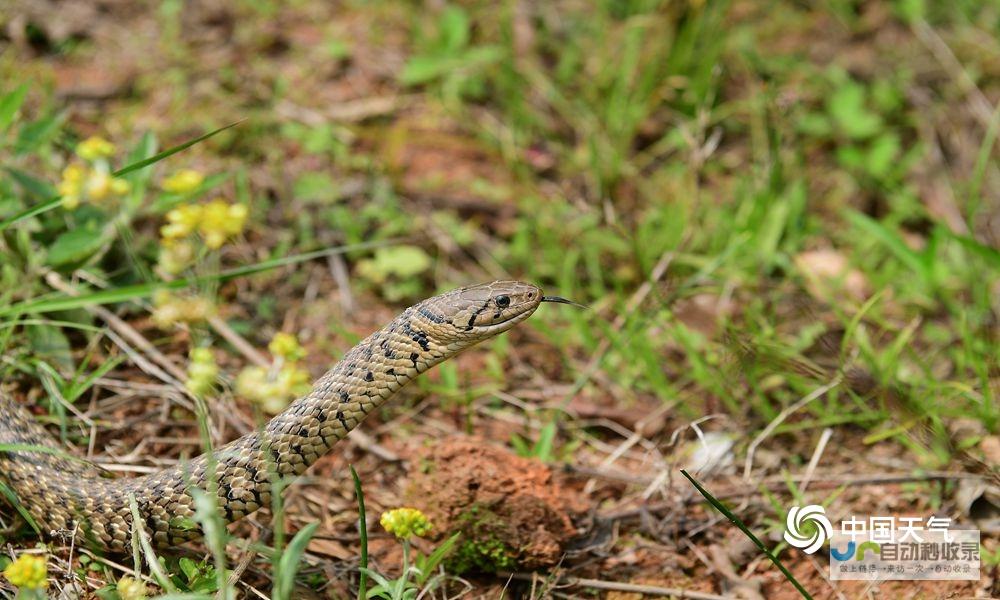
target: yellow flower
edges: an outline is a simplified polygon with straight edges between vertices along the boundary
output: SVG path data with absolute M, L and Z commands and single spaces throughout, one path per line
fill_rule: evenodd
M 283 366 L 276 374 L 269 374 L 265 368 L 255 366 L 244 368 L 236 378 L 235 387 L 237 394 L 259 405 L 266 412 L 270 414 L 276 414 L 280 412 L 288 405 L 290 401 L 309 392 L 310 388 L 310 377 L 308 371 L 291 364 Z
M 220 248 L 229 237 L 237 235 L 242 232 L 248 213 L 247 206 L 240 204 L 228 204 L 220 199 L 216 199 L 204 205 L 198 229 L 207 247 L 214 249 Z
M 403 507 L 384 512 L 380 519 L 380 523 L 386 531 L 394 535 L 399 539 L 407 539 L 412 536 L 423 537 L 431 530 L 432 525 L 425 515 L 419 509 Z
M 177 207 L 168 212 L 166 216 L 169 223 L 160 229 L 161 236 L 166 240 L 178 240 L 189 236 L 196 230 L 202 218 L 203 211 L 201 205 L 190 204 L 186 204 Z
M 127 179 L 114 177 L 111 182 L 111 190 L 114 195 L 119 196 L 126 194 L 131 190 L 131 185 Z
M 80 203 L 80 197 L 77 195 L 65 195 L 65 193 L 62 197 L 61 203 L 64 208 L 68 210 L 74 210 L 79 207 Z
M 28 554 L 22 554 L 3 571 L 4 576 L 15 586 L 27 589 L 42 589 L 47 587 L 47 567 L 45 558 Z
M 115 151 L 115 146 L 110 142 L 98 136 L 92 136 L 77 145 L 76 152 L 83 160 L 94 161 L 100 158 L 106 158 L 112 156 Z
M 148 589 L 145 583 L 136 578 L 124 576 L 117 583 L 116 589 L 119 597 L 123 600 L 146 600 L 148 593 Z
M 79 206 L 83 183 L 86 173 L 86 169 L 80 165 L 72 164 L 64 168 L 62 174 L 62 178 L 57 187 L 57 190 L 62 197 L 62 202 L 64 207 L 71 210 Z
M 188 378 L 184 385 L 195 396 L 205 396 L 213 389 L 219 373 L 219 368 L 210 349 L 206 348 L 195 348 L 190 355 L 190 362 L 188 368 Z
M 181 240 L 177 241 L 165 240 L 161 247 L 158 262 L 161 268 L 166 272 L 170 274 L 176 274 L 182 271 L 193 262 L 195 255 L 195 249 L 193 244 L 187 240 Z
M 306 394 L 310 391 L 310 375 L 308 371 L 295 365 L 289 364 L 281 368 L 278 374 L 277 381 L 281 390 L 285 391 L 290 398 L 294 398 L 302 396 Z
M 96 203 L 100 203 L 112 195 L 112 177 L 106 172 L 94 169 L 86 181 L 85 189 L 87 197 Z
M 183 169 L 164 179 L 161 185 L 162 189 L 168 192 L 180 194 L 186 194 L 194 191 L 203 183 L 204 177 L 202 173 L 196 170 L 190 169 Z
M 159 327 L 164 328 L 182 322 L 190 323 L 204 321 L 215 314 L 215 308 L 210 300 L 200 297 L 192 297 L 186 298 L 178 297 L 165 290 L 160 290 L 154 296 L 154 303 L 156 307 L 152 314 L 152 319 Z
M 295 336 L 284 332 L 280 332 L 275 334 L 268 346 L 269 351 L 275 356 L 279 356 L 289 362 L 293 363 L 302 359 L 305 355 L 305 351 L 299 343 Z

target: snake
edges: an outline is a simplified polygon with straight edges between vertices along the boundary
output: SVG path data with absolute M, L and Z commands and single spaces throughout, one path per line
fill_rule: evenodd
M 497 281 L 452 290 L 411 305 L 384 327 L 358 343 L 312 385 L 311 389 L 258 429 L 198 457 L 140 477 L 108 478 L 104 470 L 67 452 L 25 408 L 0 392 L 0 478 L 46 538 L 70 540 L 116 553 L 130 553 L 135 515 L 141 524 L 136 530 L 156 547 L 177 546 L 204 536 L 195 514 L 198 490 L 215 497 L 216 512 L 228 524 L 270 505 L 279 482 L 301 475 L 367 417 L 420 374 L 478 343 L 505 332 L 532 315 L 542 302 L 576 304 L 559 296 L 544 296 L 540 287 L 519 281 Z

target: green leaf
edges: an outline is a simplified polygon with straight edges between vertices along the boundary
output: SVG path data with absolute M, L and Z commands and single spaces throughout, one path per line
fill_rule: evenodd
M 418 586 L 423 587 L 432 576 L 442 562 L 449 554 L 462 536 L 461 532 L 454 534 L 447 540 L 438 546 L 435 550 L 425 557 L 418 555 L 415 562 L 419 565 L 420 572 L 415 579 Z
M 535 450 L 534 455 L 543 462 L 551 462 L 553 455 L 553 450 L 555 438 L 557 431 L 557 427 L 555 421 L 548 421 L 542 428 L 539 439 L 535 446 Z
M 462 8 L 455 6 L 448 6 L 441 15 L 440 25 L 441 31 L 441 46 L 444 51 L 450 53 L 454 53 L 466 47 L 469 41 L 470 24 L 468 16 Z
M 62 233 L 50 246 L 46 262 L 51 266 L 56 267 L 75 266 L 84 262 L 101 249 L 105 242 L 105 238 L 100 231 L 91 228 L 81 227 Z
M 322 172 L 308 172 L 301 175 L 295 182 L 293 186 L 293 193 L 297 199 L 309 202 L 324 203 L 329 203 L 335 201 L 338 195 L 338 187 L 336 183 L 329 174 Z
M 25 327 L 25 332 L 32 351 L 35 355 L 48 360 L 56 364 L 61 368 L 71 372 L 74 368 L 70 343 L 63 333 L 60 328 L 49 325 L 40 324 Z
M 900 141 L 898 135 L 893 132 L 887 132 L 877 137 L 873 142 L 867 154 L 866 168 L 871 175 L 878 178 L 884 177 L 888 175 L 897 162 L 901 147 Z
M 277 565 L 278 569 L 272 597 L 276 600 L 289 600 L 294 587 L 295 577 L 301 565 L 301 558 L 308 544 L 318 527 L 319 522 L 313 522 L 305 526 L 296 534 L 282 553 Z
M 504 50 L 498 46 L 475 47 L 458 56 L 448 55 L 420 55 L 412 57 L 405 66 L 400 76 L 401 82 L 405 85 L 419 85 L 463 70 L 467 71 L 482 67 L 500 60 L 504 54 Z
M 29 85 L 26 82 L 0 98 L 0 132 L 6 131 L 13 121 L 17 112 L 24 102 Z
M 58 193 L 54 187 L 46 181 L 37 178 L 25 172 L 7 166 L 6 170 L 17 183 L 30 195 L 39 198 L 53 198 Z
M 418 55 L 410 58 L 405 65 L 400 76 L 401 83 L 405 85 L 417 85 L 431 81 L 448 72 L 453 64 L 452 58 L 448 56 L 428 55 Z
M 373 259 L 362 261 L 358 266 L 358 273 L 376 283 L 380 283 L 392 276 L 404 279 L 420 274 L 430 268 L 432 262 L 430 256 L 420 247 L 408 245 L 401 245 L 377 250 Z
M 844 134 L 853 139 L 865 139 L 871 137 L 880 131 L 883 125 L 883 121 L 879 115 L 870 111 L 865 105 L 866 99 L 866 91 L 863 86 L 853 81 L 844 83 L 836 89 L 827 102 L 827 110 Z
M 924 279 L 924 284 L 929 284 L 924 262 L 921 255 L 907 246 L 900 235 L 888 229 L 881 223 L 861 213 L 854 211 L 846 212 L 847 219 L 856 227 L 860 229 L 866 234 L 885 245 L 897 259 Z
M 197 562 L 190 558 L 186 557 L 182 557 L 179 561 L 179 567 L 185 576 L 187 583 L 192 581 L 199 575 L 199 566 Z
M 15 144 L 15 152 L 18 154 L 24 154 L 29 153 L 50 140 L 57 133 L 65 118 L 65 113 L 54 113 L 34 121 L 27 123 L 20 129 L 17 140 Z

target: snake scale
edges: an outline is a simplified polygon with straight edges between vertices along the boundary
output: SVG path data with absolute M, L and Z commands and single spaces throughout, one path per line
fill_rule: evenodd
M 20 406 L 0 393 L 0 450 L 0 476 L 47 537 L 64 540 L 75 536 L 79 542 L 115 552 L 127 552 L 131 545 L 132 514 L 129 499 L 134 496 L 145 529 L 156 546 L 175 546 L 203 535 L 194 523 L 195 507 L 191 489 L 208 489 L 213 472 L 220 516 L 230 523 L 270 504 L 274 476 L 299 476 L 370 414 L 418 375 L 475 344 L 508 330 L 531 315 L 543 301 L 569 303 L 560 297 L 546 296 L 534 285 L 512 281 L 499 281 L 454 290 L 428 299 L 406 309 L 389 324 L 360 342 L 313 384 L 311 391 L 268 422 L 265 426 L 213 451 L 171 468 L 137 478 L 108 479 L 97 467 L 67 455 L 50 435 Z

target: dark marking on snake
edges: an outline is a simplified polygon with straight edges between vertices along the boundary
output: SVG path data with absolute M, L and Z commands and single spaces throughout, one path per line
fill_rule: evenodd
M 345 417 L 342 411 L 338 410 L 336 413 L 336 417 L 339 421 L 345 430 L 349 430 L 350 428 L 346 421 Z
M 469 320 L 468 324 L 465 329 L 465 331 L 469 331 L 473 329 L 475 322 L 476 318 L 484 311 L 487 309 L 491 301 L 487 300 L 483 305 L 483 306 L 474 311 L 472 315 Z
M 425 308 L 421 306 L 418 310 L 420 314 L 432 322 L 438 324 L 443 324 L 446 320 L 443 316 L 436 314 Z
M 426 332 L 421 331 L 416 331 L 412 337 L 413 341 L 417 342 L 424 351 L 429 351 L 430 348 Z

